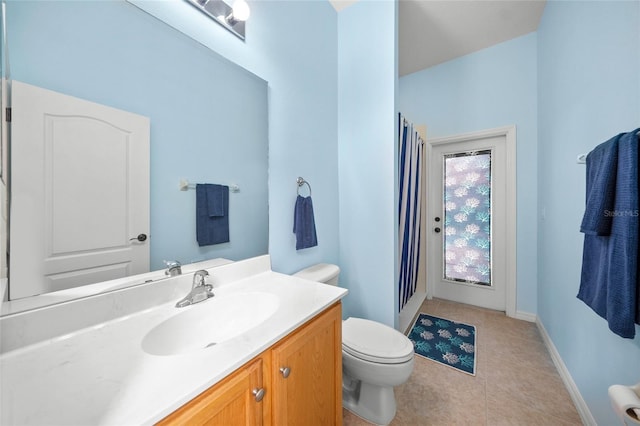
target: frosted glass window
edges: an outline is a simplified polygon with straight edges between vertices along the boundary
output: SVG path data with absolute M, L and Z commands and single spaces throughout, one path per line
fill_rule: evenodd
M 444 254 L 444 279 L 449 280 L 491 286 L 491 150 L 480 151 L 451 154 L 444 156 Z

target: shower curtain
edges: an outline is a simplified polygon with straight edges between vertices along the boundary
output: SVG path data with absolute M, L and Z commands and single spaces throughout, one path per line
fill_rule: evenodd
M 399 248 L 399 300 L 398 313 L 404 306 L 416 290 L 420 257 L 420 227 L 421 207 L 423 147 L 424 143 L 411 123 L 410 123 L 399 113 Z

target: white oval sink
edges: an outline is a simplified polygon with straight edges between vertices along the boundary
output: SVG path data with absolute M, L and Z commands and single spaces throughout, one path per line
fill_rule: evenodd
M 142 347 L 145 352 L 154 355 L 175 355 L 204 349 L 231 339 L 261 324 L 275 312 L 279 305 L 278 298 L 272 294 L 260 292 L 245 293 L 216 296 L 206 301 L 184 308 L 176 308 L 184 311 L 167 319 L 150 330 L 143 339 Z

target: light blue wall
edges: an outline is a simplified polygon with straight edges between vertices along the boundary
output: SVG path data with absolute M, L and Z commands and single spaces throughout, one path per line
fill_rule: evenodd
M 397 79 L 396 38 L 397 3 L 392 1 L 361 0 L 340 12 L 338 20 L 338 110 L 340 213 L 340 247 L 341 285 L 350 290 L 345 302 L 345 316 L 359 316 L 395 326 L 396 318 L 395 308 L 397 299 L 396 280 L 397 244 L 396 179 L 397 169 L 395 88 Z
M 427 125 L 427 139 L 516 124 L 517 142 L 517 311 L 536 314 L 537 284 L 537 171 L 536 167 L 538 155 L 537 121 L 536 34 L 532 33 L 462 57 L 400 78 L 399 93 L 400 110 L 411 122 Z
M 539 79 L 539 206 L 542 212 L 539 224 L 539 263 L 538 314 L 598 424 L 619 424 L 609 404 L 607 389 L 612 383 L 633 384 L 640 381 L 640 326 L 634 340 L 622 339 L 609 331 L 606 322 L 575 297 L 579 289 L 583 236 L 579 231 L 585 200 L 585 166 L 576 164 L 576 155 L 588 152 L 600 143 L 623 131 L 630 131 L 640 126 L 640 3 L 611 1 L 601 2 L 582 1 L 576 2 L 550 1 L 547 5 L 538 31 Z
M 217 257 L 236 260 L 268 253 L 267 153 L 268 147 L 267 83 L 128 3 L 120 1 L 77 2 L 73 1 L 39 2 L 23 2 L 9 1 L 7 9 L 11 75 L 13 79 L 150 117 L 151 136 L 150 157 L 151 224 L 149 240 L 152 270 L 164 269 L 163 259 L 175 259 L 184 263 Z M 182 177 L 193 183 L 238 184 L 241 192 L 229 194 L 230 242 L 203 247 L 198 246 L 195 236 L 195 191 L 179 191 L 178 184 Z M 144 231 L 132 229 L 132 237 Z
M 135 1 L 135 3 L 229 59 L 269 82 L 269 249 L 274 270 L 290 273 L 310 264 L 320 262 L 338 263 L 338 187 L 337 162 L 337 14 L 327 1 L 250 1 L 251 17 L 247 24 L 246 43 L 242 41 L 184 2 Z M 295 182 L 298 175 L 311 182 L 319 246 L 296 252 L 293 232 L 293 210 L 297 187 Z
M 337 13 L 327 1 L 248 1 L 251 8 L 251 17 L 247 24 L 246 42 L 242 41 L 185 2 L 139 1 L 135 0 L 135 4 L 158 17 L 201 43 L 267 81 L 269 88 L 269 183 L 269 249 L 274 270 L 290 273 L 310 264 L 320 262 L 338 263 L 338 200 L 337 147 Z M 298 175 L 311 182 L 319 246 L 296 252 L 293 232 L 293 211 L 297 186 L 295 182 Z M 174 66 L 172 57 L 168 53 L 165 65 L 170 69 Z

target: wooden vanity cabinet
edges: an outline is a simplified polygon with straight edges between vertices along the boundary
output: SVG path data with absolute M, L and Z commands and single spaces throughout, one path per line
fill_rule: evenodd
M 341 303 L 338 302 L 309 321 L 224 379 L 161 421 L 158 425 L 204 425 L 237 426 L 261 425 L 288 426 L 313 426 L 342 425 Z M 264 391 L 263 395 L 255 397 L 260 390 Z
M 300 425 L 309 426 L 342 425 L 342 382 L 341 333 L 342 326 L 340 305 L 335 305 L 275 345 L 272 350 L 273 425 Z
M 215 385 L 161 421 L 157 425 L 208 425 L 231 426 L 258 426 L 263 425 L 263 408 L 267 400 L 263 396 L 261 401 L 256 401 L 256 396 L 260 390 L 264 391 L 263 379 L 265 371 L 265 358 L 258 357 L 236 371 L 219 383 Z

